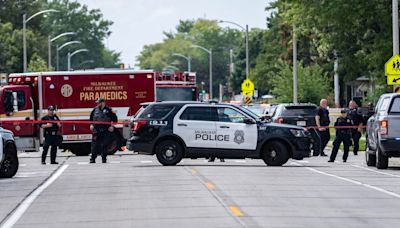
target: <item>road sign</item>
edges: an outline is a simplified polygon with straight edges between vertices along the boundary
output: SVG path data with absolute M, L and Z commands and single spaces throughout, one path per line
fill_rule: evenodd
M 254 84 L 251 80 L 247 79 L 245 80 L 244 80 L 241 86 L 242 92 L 244 96 L 253 96 L 254 92 Z
M 388 75 L 387 78 L 387 84 L 390 85 L 400 85 L 400 75 Z
M 246 96 L 245 99 L 246 106 L 247 104 L 248 106 L 251 102 L 251 97 L 250 96 Z
M 395 75 L 400 76 L 400 57 L 399 55 L 395 55 L 392 57 L 386 62 L 385 67 L 385 75 L 389 76 L 390 75 Z

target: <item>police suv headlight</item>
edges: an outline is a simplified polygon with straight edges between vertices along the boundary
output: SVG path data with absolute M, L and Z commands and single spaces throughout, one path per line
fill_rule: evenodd
M 296 137 L 307 137 L 308 135 L 306 131 L 297 129 L 290 129 L 291 133 Z

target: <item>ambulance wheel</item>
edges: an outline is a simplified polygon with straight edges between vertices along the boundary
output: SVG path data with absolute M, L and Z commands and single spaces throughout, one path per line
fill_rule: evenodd
M 83 144 L 78 144 L 74 145 L 69 148 L 71 152 L 77 156 L 88 156 L 91 152 L 91 143 L 85 143 Z
M 162 165 L 166 166 L 170 166 L 175 165 L 181 161 L 183 157 L 183 149 L 181 145 L 177 142 L 173 140 L 166 140 L 158 143 L 157 142 L 156 149 L 156 155 L 158 160 Z
M 278 141 L 274 141 L 267 143 L 263 148 L 261 153 L 261 157 L 268 166 L 281 166 L 287 162 L 290 156 L 289 157 L 289 152 L 284 144 Z
M 111 139 L 109 144 L 107 148 L 107 154 L 109 155 L 113 155 L 120 149 L 121 145 L 121 141 L 117 134 L 111 134 Z
M 0 178 L 10 178 L 14 176 L 17 172 L 19 167 L 19 163 L 17 153 L 11 146 L 8 146 L 5 150 L 3 163 L 0 166 Z

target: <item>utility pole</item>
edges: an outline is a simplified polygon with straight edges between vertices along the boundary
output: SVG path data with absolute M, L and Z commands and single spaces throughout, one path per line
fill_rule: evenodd
M 334 57 L 334 89 L 335 103 L 336 107 L 340 107 L 340 86 L 339 82 L 338 65 L 338 58 L 337 51 L 335 50 L 333 51 Z
M 399 32 L 398 13 L 398 0 L 392 0 L 392 13 L 393 39 L 393 55 L 399 54 Z
M 293 25 L 293 41 L 292 39 L 293 45 L 293 103 L 298 103 L 298 87 L 297 62 L 297 39 L 295 31 L 297 26 Z

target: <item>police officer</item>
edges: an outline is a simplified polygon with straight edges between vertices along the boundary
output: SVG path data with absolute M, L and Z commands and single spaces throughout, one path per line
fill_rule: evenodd
M 50 155 L 51 164 L 59 164 L 56 162 L 57 146 L 59 146 L 61 142 L 60 137 L 62 137 L 58 132 L 59 128 L 61 127 L 61 123 L 48 122 L 50 123 L 42 124 L 41 126 L 44 130 L 44 135 L 45 139 L 43 147 L 42 158 L 42 164 L 45 165 L 46 163 L 46 159 L 49 147 L 51 146 L 51 150 Z M 41 119 L 43 121 L 56 121 L 60 120 L 56 114 L 55 116 L 54 110 L 55 110 L 53 106 L 49 106 L 48 109 L 48 114 Z
M 92 132 L 92 137 L 91 156 L 90 163 L 95 163 L 95 160 L 98 154 L 101 154 L 103 163 L 107 163 L 107 147 L 109 143 L 110 135 L 114 130 L 114 127 L 110 124 L 91 124 L 90 129 Z M 104 98 L 100 98 L 96 101 L 97 105 L 93 110 L 90 115 L 90 121 L 107 122 L 117 122 L 117 117 L 110 107 L 106 106 Z
M 327 100 L 325 99 L 321 99 L 319 108 L 317 110 L 317 114 L 315 117 L 315 119 L 317 127 L 317 131 L 321 141 L 320 146 L 320 156 L 327 156 L 324 152 L 324 150 L 330 139 L 330 135 L 328 125 L 329 127 L 330 121 L 329 116 L 329 112 L 327 108 Z
M 336 157 L 341 143 L 343 142 L 344 146 L 343 162 L 346 162 L 348 157 L 349 152 L 349 148 L 351 144 L 351 129 L 347 128 L 339 128 L 341 127 L 345 127 L 352 126 L 352 122 L 347 116 L 347 110 L 343 109 L 342 111 L 341 109 L 341 117 L 337 118 L 336 123 L 335 121 L 334 127 L 340 127 L 336 129 L 336 136 L 333 143 L 333 147 L 329 162 L 334 162 L 334 161 Z
M 362 133 L 361 134 L 362 130 L 361 128 L 363 123 L 363 118 L 359 111 L 357 104 L 354 100 L 351 100 L 349 103 L 349 114 L 348 116 L 349 118 L 352 122 L 353 126 L 358 126 L 358 128 L 353 128 L 351 131 L 351 137 L 353 141 L 353 149 L 354 155 L 357 155 L 358 154 L 359 146 L 359 141 L 361 137 Z

